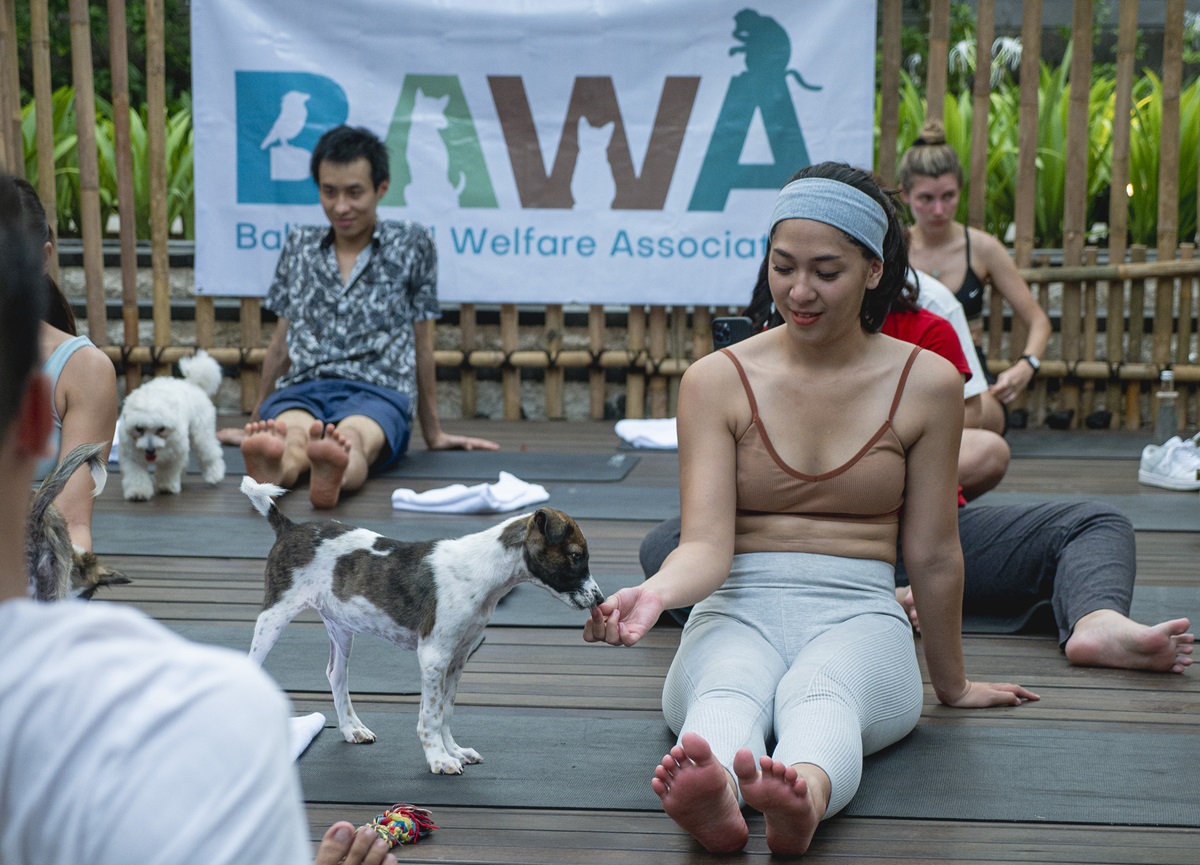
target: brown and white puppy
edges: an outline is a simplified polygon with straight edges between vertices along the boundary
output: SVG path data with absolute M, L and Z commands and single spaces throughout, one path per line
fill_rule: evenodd
M 95 485 L 94 495 L 98 496 L 105 486 L 107 471 L 100 453 L 103 447 L 100 443 L 78 445 L 68 453 L 42 482 L 32 499 L 27 524 L 27 555 L 31 596 L 42 601 L 62 600 L 71 597 L 89 599 L 102 586 L 132 582 L 127 577 L 103 565 L 93 553 L 77 550 L 71 542 L 66 522 L 61 512 L 53 503 L 76 470 L 87 463 Z
M 261 664 L 289 621 L 305 608 L 317 609 L 331 638 L 331 654 L 327 671 L 342 734 L 351 743 L 373 742 L 376 737 L 355 715 L 348 691 L 347 667 L 354 633 L 369 633 L 406 649 L 416 649 L 422 676 L 422 692 L 417 731 L 432 773 L 462 774 L 464 764 L 482 761 L 477 751 L 458 745 L 449 731 L 457 685 L 465 663 L 501 598 L 522 582 L 535 582 L 570 606 L 584 611 L 602 602 L 604 596 L 590 574 L 587 543 L 577 524 L 565 513 L 549 508 L 511 518 L 486 530 L 455 539 L 403 542 L 331 520 L 294 523 L 280 512 L 272 500 L 286 490 L 244 477 L 240 488 L 271 524 L 277 536 L 266 562 L 264 607 L 257 620 L 249 657 Z

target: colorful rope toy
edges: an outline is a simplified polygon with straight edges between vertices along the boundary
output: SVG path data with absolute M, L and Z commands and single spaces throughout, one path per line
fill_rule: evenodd
M 367 825 L 380 837 L 387 841 L 390 847 L 406 844 L 415 843 L 439 827 L 434 824 L 429 810 L 406 804 L 396 804 L 377 816 Z

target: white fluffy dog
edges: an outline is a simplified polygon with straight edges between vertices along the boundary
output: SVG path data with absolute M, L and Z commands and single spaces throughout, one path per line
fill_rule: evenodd
M 124 498 L 131 501 L 147 501 L 158 492 L 177 494 L 181 488 L 181 477 L 188 467 L 189 450 L 195 451 L 204 481 L 214 485 L 223 479 L 226 470 L 222 448 L 216 437 L 216 410 L 212 400 L 221 382 L 220 365 L 202 349 L 193 357 L 181 359 L 179 363 L 183 378 L 156 377 L 131 392 L 124 401 L 119 420 L 118 448 Z M 149 472 L 150 464 L 155 466 L 154 475 Z

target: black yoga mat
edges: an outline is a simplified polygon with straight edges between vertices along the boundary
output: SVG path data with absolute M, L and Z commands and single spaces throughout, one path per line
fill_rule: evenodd
M 1178 780 L 1200 772 L 1200 736 L 1168 733 L 1075 731 L 1028 726 L 989 727 L 973 724 L 922 725 L 902 742 L 866 759 L 860 791 L 844 813 L 857 816 L 1000 821 L 1200 826 L 1200 803 L 1178 793 Z M 334 727 L 323 729 L 298 763 L 306 800 L 370 803 L 400 799 L 423 805 L 657 810 L 661 807 L 649 784 L 653 769 L 675 740 L 659 717 L 619 718 L 503 714 L 459 706 L 453 721 L 455 740 L 482 753 L 485 762 L 467 767 L 461 777 L 430 774 L 415 733 L 416 711 L 363 714 L 363 721 L 380 739 L 371 746 L 346 744 Z
M 496 482 L 500 471 L 506 471 L 527 482 L 564 481 L 593 482 L 613 482 L 622 480 L 641 458 L 624 452 L 609 455 L 573 453 L 544 453 L 502 450 L 497 451 L 410 451 L 397 464 L 376 476 L 402 479 L 437 479 Z
M 326 630 L 322 624 L 292 623 L 287 627 L 266 658 L 263 667 L 284 690 L 329 692 L 329 684 L 326 674 L 330 645 Z M 349 666 L 349 684 L 351 696 L 368 693 L 418 695 L 421 690 L 420 670 L 414 652 L 400 649 L 381 639 L 368 635 L 355 635 Z M 164 624 L 193 642 L 222 646 L 248 654 L 254 630 L 254 623 L 216 623 L 185 621 L 171 621 Z
M 500 450 L 496 451 L 411 451 L 386 470 L 372 473 L 373 477 L 424 479 L 445 479 L 449 481 L 496 481 L 500 471 L 506 471 L 528 482 L 558 481 L 613 482 L 622 480 L 639 461 L 640 456 L 623 453 L 610 454 L 544 453 Z M 245 473 L 245 461 L 239 448 L 227 446 L 223 448 L 227 476 L 239 476 Z M 188 473 L 199 474 L 199 466 L 193 456 L 189 462 Z M 119 463 L 109 463 L 109 472 L 120 473 Z
M 1130 519 L 1135 530 L 1142 531 L 1186 532 L 1200 532 L 1200 503 L 1195 492 L 1162 491 L 1139 494 L 1121 495 L 1095 495 L 1084 498 L 1078 495 L 1070 495 L 1024 492 L 993 491 L 978 501 L 982 504 L 1032 504 L 1050 502 L 1091 501 L 1111 505 Z
M 1200 627 L 1200 587 L 1135 585 L 1129 617 L 1142 624 L 1152 624 L 1183 617 L 1190 618 L 1196 627 Z M 1003 616 L 964 612 L 962 627 L 964 634 L 1002 634 L 1035 633 L 1057 634 L 1057 626 L 1050 601 L 1045 600 L 1022 612 Z
M 1011 430 L 1006 436 L 1013 458 L 1032 458 L 1126 459 L 1133 460 L 1140 459 L 1142 449 L 1148 444 L 1158 444 L 1149 434 L 1138 431 L 1101 430 L 1097 431 Z

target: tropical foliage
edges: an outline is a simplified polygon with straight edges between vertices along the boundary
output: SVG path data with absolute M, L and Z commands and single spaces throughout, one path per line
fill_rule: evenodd
M 190 102 L 186 95 L 178 108 L 168 113 L 166 127 L 167 203 L 168 225 L 180 229 L 177 233 L 186 238 L 194 238 L 193 137 Z M 80 189 L 75 101 L 73 89 L 65 87 L 54 92 L 52 102 L 58 223 L 59 236 L 75 236 L 79 234 Z M 101 224 L 107 226 L 112 215 L 118 212 L 117 180 L 114 124 L 111 104 L 97 97 L 95 128 L 99 167 L 99 189 Z M 135 222 L 139 239 L 150 237 L 150 193 L 146 125 L 146 109 L 144 105 L 139 111 L 130 113 L 130 139 L 134 185 Z M 36 121 L 37 105 L 31 101 L 21 113 L 27 178 L 37 184 Z

